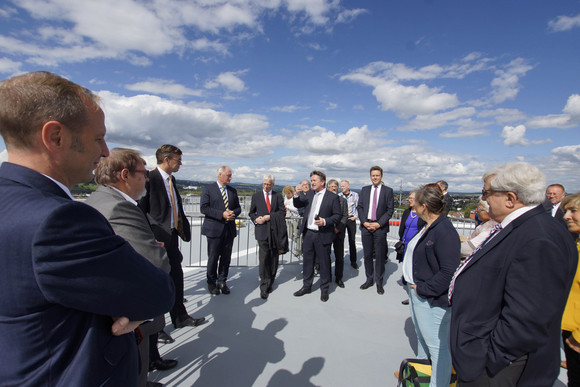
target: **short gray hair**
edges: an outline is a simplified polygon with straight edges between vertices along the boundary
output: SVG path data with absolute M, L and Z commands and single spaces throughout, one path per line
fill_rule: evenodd
M 266 181 L 270 181 L 274 186 L 275 182 L 275 179 L 273 175 L 271 174 L 264 174 L 262 180 L 263 181 L 268 180 Z
M 227 166 L 224 165 L 219 168 L 218 167 L 217 173 L 218 175 L 221 174 L 225 173 L 228 168 L 231 172 L 231 168 L 230 168 Z
M 512 162 L 496 166 L 485 172 L 482 179 L 485 183 L 489 178 L 489 183 L 492 190 L 497 191 L 515 192 L 518 198 L 524 205 L 537 205 L 543 203 L 545 199 L 545 175 L 536 167 L 526 162 Z

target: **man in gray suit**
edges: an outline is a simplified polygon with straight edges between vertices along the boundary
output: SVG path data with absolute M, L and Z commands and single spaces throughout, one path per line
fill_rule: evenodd
M 85 202 L 96 209 L 108 220 L 116 234 L 128 241 L 135 250 L 164 272 L 169 273 L 170 267 L 166 252 L 161 243 L 156 241 L 146 216 L 137 205 L 137 200 L 145 194 L 145 184 L 148 179 L 144 161 L 138 152 L 130 149 L 117 148 L 110 151 L 110 156 L 102 159 L 95 171 L 95 180 L 99 186 Z M 159 385 L 152 382 L 147 382 L 147 370 L 153 365 L 153 369 L 169 369 L 177 366 L 177 361 L 169 359 L 165 360 L 159 357 L 150 361 L 149 352 L 157 353 L 157 333 L 163 329 L 165 325 L 164 314 L 152 320 L 141 325 L 140 329 L 144 339 L 139 346 L 139 350 L 142 364 L 139 380 L 139 386 L 152 385 Z

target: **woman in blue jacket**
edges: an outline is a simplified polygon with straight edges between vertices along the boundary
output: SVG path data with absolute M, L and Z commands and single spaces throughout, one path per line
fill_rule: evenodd
M 403 276 L 408 285 L 411 313 L 412 318 L 418 339 L 418 358 L 430 359 L 432 364 L 432 373 L 430 386 L 448 386 L 451 375 L 451 356 L 448 344 L 451 309 L 448 304 L 447 295 L 450 281 L 460 261 L 460 238 L 450 220 L 442 213 L 445 207 L 443 194 L 436 184 L 428 184 L 417 191 L 415 195 L 415 211 L 426 223 L 425 227 L 408 243 L 403 262 Z

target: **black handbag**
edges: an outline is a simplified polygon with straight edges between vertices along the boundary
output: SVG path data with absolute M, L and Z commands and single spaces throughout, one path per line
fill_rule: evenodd
M 403 254 L 405 249 L 405 245 L 402 241 L 398 241 L 394 246 L 396 253 L 401 255 Z

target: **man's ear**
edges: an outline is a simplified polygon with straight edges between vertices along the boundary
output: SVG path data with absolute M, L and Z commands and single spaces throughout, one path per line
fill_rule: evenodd
M 513 208 L 518 200 L 517 195 L 516 193 L 509 191 L 511 192 L 507 192 L 507 204 L 509 208 Z
M 129 170 L 126 168 L 125 168 L 121 170 L 120 175 L 121 180 L 126 181 L 128 177 L 129 173 Z
M 65 139 L 65 132 L 66 130 L 63 124 L 57 121 L 49 121 L 44 124 L 41 130 L 41 140 L 45 148 L 52 152 L 62 149 L 64 145 Z

